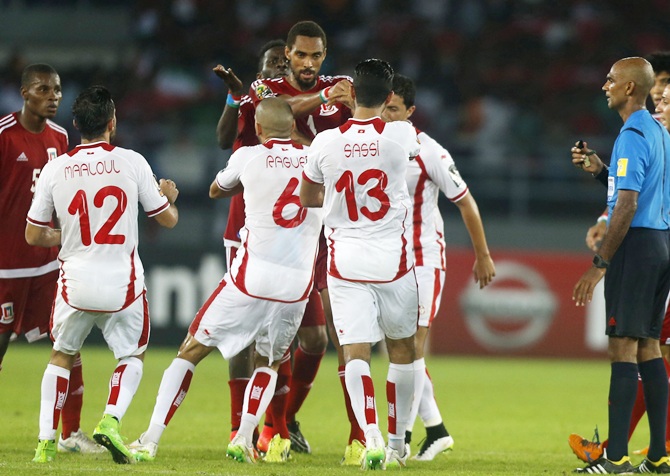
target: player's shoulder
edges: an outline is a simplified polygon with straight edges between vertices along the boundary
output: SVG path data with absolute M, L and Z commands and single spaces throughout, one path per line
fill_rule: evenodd
M 280 78 L 260 78 L 253 82 L 249 91 L 253 91 L 257 98 L 262 100 L 262 99 L 276 95 L 285 88 L 286 79 L 282 77 Z
M 392 137 L 397 134 L 403 134 L 408 136 L 417 137 L 417 131 L 411 123 L 407 121 L 393 121 L 385 123 L 384 133 Z
M 49 128 L 58 134 L 63 135 L 66 140 L 68 139 L 68 135 L 67 130 L 53 121 L 47 119 L 46 124 Z
M 0 134 L 11 129 L 13 127 L 17 125 L 18 121 L 16 117 L 15 113 L 11 113 L 4 116 L 0 117 Z

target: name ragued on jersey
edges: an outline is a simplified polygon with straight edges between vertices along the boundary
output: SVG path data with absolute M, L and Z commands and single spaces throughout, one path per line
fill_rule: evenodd
M 379 140 L 368 143 L 363 143 L 345 144 L 344 148 L 344 152 L 345 158 L 362 158 L 370 156 L 370 157 L 379 156 Z
M 65 179 L 80 178 L 80 177 L 101 175 L 106 174 L 116 174 L 120 173 L 115 164 L 114 159 L 104 160 L 93 163 L 84 163 L 71 165 L 64 168 Z
M 276 156 L 268 155 L 266 158 L 266 168 L 303 168 L 307 160 L 307 156 L 293 157 L 280 156 Z

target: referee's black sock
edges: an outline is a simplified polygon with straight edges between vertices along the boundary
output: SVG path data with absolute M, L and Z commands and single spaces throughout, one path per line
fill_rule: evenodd
M 668 378 L 664 363 L 662 358 L 656 358 L 651 360 L 643 362 L 639 364 L 639 372 L 642 380 L 647 411 L 650 429 L 650 445 L 648 455 L 649 460 L 656 462 L 667 453 L 665 445 L 666 435 L 665 427 L 667 418 L 668 404 Z
M 607 459 L 617 462 L 623 457 L 628 455 L 628 436 L 632 412 L 637 392 L 638 368 L 637 364 L 628 362 L 612 362 L 611 367 L 611 374 L 609 394 L 609 441 L 607 449 Z

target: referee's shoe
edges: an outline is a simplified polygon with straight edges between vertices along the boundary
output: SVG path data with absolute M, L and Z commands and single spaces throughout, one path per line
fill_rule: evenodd
M 590 474 L 634 474 L 636 469 L 632 465 L 628 456 L 624 456 L 620 461 L 615 462 L 603 457 L 599 458 L 583 468 L 578 468 L 574 470 L 574 473 Z
M 670 474 L 670 459 L 668 456 L 664 456 L 657 462 L 653 462 L 645 458 L 642 463 L 635 469 L 635 473 L 641 473 L 664 474 Z

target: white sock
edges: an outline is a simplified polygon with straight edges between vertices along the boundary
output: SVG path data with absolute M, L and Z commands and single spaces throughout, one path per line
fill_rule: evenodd
M 406 364 L 402 364 L 390 363 L 387 377 L 388 419 L 388 436 L 389 446 L 404 456 L 405 440 L 405 432 L 408 426 L 415 389 L 414 390 L 415 379 L 414 363 Z
M 434 390 L 432 382 L 427 371 L 424 380 L 423 392 L 419 407 L 419 415 L 425 427 L 430 427 L 438 425 L 443 422 L 437 403 L 434 396 Z
M 426 379 L 426 373 L 425 358 L 414 360 L 414 393 L 412 405 L 406 431 L 412 431 L 417 417 L 424 390 L 424 382 Z
M 43 440 L 55 440 L 61 412 L 67 396 L 69 383 L 70 371 L 66 369 L 52 364 L 48 364 L 45 370 L 41 384 L 41 398 L 39 422 L 39 432 L 38 439 Z
M 277 381 L 277 372 L 268 367 L 260 367 L 255 370 L 245 390 L 243 409 L 240 426 L 237 433 L 239 435 L 244 436 L 249 444 L 252 442 L 253 433 L 254 429 L 258 426 L 260 419 L 264 414 L 270 403 L 274 394 Z
M 120 360 L 109 382 L 109 395 L 106 407 L 104 413 L 112 416 L 121 421 L 126 412 L 139 385 L 142 377 L 143 369 L 143 361 L 135 357 L 128 357 Z
M 152 442 L 158 444 L 163 432 L 174 414 L 184 399 L 189 388 L 195 368 L 194 364 L 182 358 L 175 358 L 170 365 L 164 372 L 159 388 L 149 427 L 142 439 L 142 443 Z
M 345 369 L 345 378 L 346 388 L 350 398 L 352 408 L 360 427 L 367 436 L 368 431 L 376 429 L 378 431 L 377 415 L 374 388 L 371 377 L 369 364 L 363 360 L 355 359 L 346 364 Z

